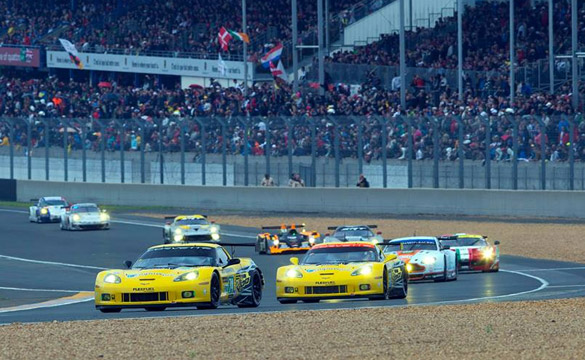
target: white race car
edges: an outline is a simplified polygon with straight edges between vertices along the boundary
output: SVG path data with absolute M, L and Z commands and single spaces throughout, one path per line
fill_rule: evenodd
M 49 196 L 47 197 L 43 197 L 37 200 L 33 199 L 30 201 L 37 201 L 36 205 L 29 207 L 29 221 L 38 223 L 47 222 L 58 222 L 61 220 L 61 216 L 66 212 L 66 208 L 70 205 L 65 198 L 58 196 Z
M 455 252 L 449 250 L 449 246 L 442 246 L 436 237 L 414 236 L 395 239 L 385 243 L 384 254 L 395 254 L 406 263 L 406 269 L 409 274 L 409 281 L 423 280 L 448 281 L 457 280 L 458 272 L 458 266 Z
M 60 226 L 61 230 L 82 230 L 99 229 L 108 230 L 110 227 L 110 216 L 105 211 L 101 211 L 97 205 L 93 203 L 80 203 L 71 206 L 61 217 L 61 221 Z
M 328 230 L 335 230 L 333 234 L 326 234 L 323 243 L 332 242 L 352 242 L 361 241 L 370 242 L 376 244 L 380 243 L 384 241 L 381 232 L 375 233 L 371 230 L 377 228 L 377 225 L 349 225 L 345 226 L 332 226 L 328 227 Z
M 197 214 L 198 215 L 190 215 L 168 216 L 164 218 L 168 220 L 163 229 L 163 239 L 165 244 L 183 242 L 204 242 L 209 241 L 214 242 L 218 242 L 220 238 L 220 226 L 211 221 L 208 220 L 206 216 Z

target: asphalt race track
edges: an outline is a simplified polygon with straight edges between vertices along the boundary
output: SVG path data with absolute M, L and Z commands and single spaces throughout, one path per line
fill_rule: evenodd
M 407 300 L 372 301 L 362 300 L 326 301 L 315 304 L 300 303 L 292 305 L 283 305 L 277 302 L 275 295 L 275 276 L 277 267 L 289 263 L 289 256 L 260 256 L 255 254 L 253 248 L 237 248 L 235 257 L 252 257 L 265 274 L 266 284 L 261 305 L 254 309 L 240 309 L 234 306 L 222 307 L 216 310 L 197 310 L 193 308 L 170 308 L 163 312 L 150 312 L 140 309 L 130 309 L 114 314 L 103 314 L 95 309 L 92 296 L 95 276 L 102 268 L 122 268 L 125 260 L 134 260 L 148 247 L 162 242 L 161 229 L 163 222 L 144 218 L 112 215 L 112 229 L 107 231 L 66 232 L 60 230 L 58 224 L 34 224 L 28 222 L 27 212 L 20 209 L 0 209 L 0 232 L 2 236 L 0 250 L 0 323 L 81 320 L 167 316 L 191 316 L 234 313 L 351 308 L 382 306 L 422 305 L 512 300 L 535 300 L 573 297 L 585 295 L 585 266 L 581 264 L 506 256 L 501 256 L 501 269 L 499 273 L 484 274 L 476 273 L 460 274 L 458 281 L 445 283 L 428 282 L 411 284 Z M 223 240 L 231 242 L 253 242 L 255 237 L 255 229 L 229 226 L 222 226 Z

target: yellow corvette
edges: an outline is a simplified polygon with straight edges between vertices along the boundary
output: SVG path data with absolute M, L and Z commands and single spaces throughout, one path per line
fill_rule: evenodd
M 260 304 L 264 282 L 262 272 L 250 258 L 233 258 L 222 246 L 212 243 L 187 243 L 183 244 L 161 245 L 150 247 L 133 265 L 130 261 L 126 261 L 127 270 L 105 270 L 97 275 L 95 285 L 95 307 L 102 312 L 118 312 L 125 308 L 143 308 L 149 311 L 161 311 L 168 307 L 193 306 L 200 308 L 216 308 L 221 304 L 231 304 L 240 307 L 256 307 Z
M 328 243 L 318 244 L 312 247 L 303 258 L 301 262 L 295 257 L 291 258 L 292 265 L 284 266 L 277 269 L 276 287 L 277 300 L 282 303 L 294 303 L 300 300 L 307 302 L 317 302 L 323 299 L 350 298 L 367 298 L 371 299 L 406 298 L 408 289 L 408 274 L 405 268 L 405 264 L 395 255 L 384 255 L 380 248 L 372 243 L 360 242 L 346 242 L 342 243 Z

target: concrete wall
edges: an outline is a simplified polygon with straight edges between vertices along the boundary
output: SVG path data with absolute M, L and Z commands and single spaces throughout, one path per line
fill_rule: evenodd
M 278 212 L 292 212 L 387 215 L 392 214 L 488 215 L 495 216 L 585 218 L 585 191 L 519 191 L 497 190 L 409 189 L 303 188 L 226 187 L 174 185 L 77 183 L 17 180 L 17 201 L 25 201 L 49 194 L 66 196 L 70 201 L 91 201 L 104 204 L 141 206 L 150 205 L 197 208 L 209 210 L 233 210 L 255 212 L 265 211 Z

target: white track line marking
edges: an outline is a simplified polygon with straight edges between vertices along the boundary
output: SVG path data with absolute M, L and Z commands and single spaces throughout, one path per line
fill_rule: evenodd
M 518 271 L 527 272 L 532 272 L 551 271 L 555 271 L 574 270 L 585 270 L 585 267 L 567 267 L 563 268 L 556 268 L 536 269 L 523 269 Z
M 51 300 L 39 303 L 28 304 L 6 308 L 0 308 L 0 314 L 5 313 L 21 311 L 27 310 L 31 310 L 43 308 L 50 308 L 74 304 L 91 301 L 94 300 L 94 296 L 93 292 L 83 291 L 85 292 L 79 292 L 74 295 L 67 297 Z
M 35 289 L 25 288 L 5 287 L 0 287 L 0 290 L 12 290 L 19 291 L 40 292 L 53 292 L 74 293 L 78 293 L 83 292 L 88 290 L 70 290 L 50 289 Z
M 91 266 L 83 265 L 73 264 L 58 262 L 45 261 L 28 259 L 4 255 L 0 255 L 0 259 L 4 259 L 18 261 L 33 263 L 48 265 L 66 266 L 67 267 L 82 268 L 99 270 L 103 270 L 107 268 Z
M 562 288 L 579 287 L 585 287 L 585 285 L 583 284 L 579 285 L 549 285 L 548 288 Z

